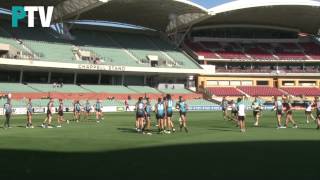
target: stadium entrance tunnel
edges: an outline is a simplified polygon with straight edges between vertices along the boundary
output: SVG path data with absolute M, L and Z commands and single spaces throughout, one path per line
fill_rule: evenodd
M 0 150 L 2 156 L 0 165 L 1 171 L 0 177 L 6 179 L 31 178 L 39 178 L 53 179 L 58 177 L 84 179 L 90 178 L 133 179 L 147 177 L 153 179 L 175 178 L 182 179 L 216 178 L 219 179 L 281 179 L 319 179 L 318 163 L 320 159 L 317 153 L 320 148 L 320 141 L 261 141 L 259 142 L 241 142 L 219 143 L 196 144 L 153 147 L 104 152 L 80 152 L 76 153 L 58 152 L 31 151 L 19 150 Z

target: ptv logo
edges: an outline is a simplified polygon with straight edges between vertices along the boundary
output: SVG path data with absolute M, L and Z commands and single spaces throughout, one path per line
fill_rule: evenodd
M 43 27 L 50 27 L 53 13 L 54 6 L 48 6 L 47 11 L 47 13 L 44 6 L 13 6 L 12 9 L 12 27 L 14 28 L 18 28 L 19 26 L 19 21 L 24 19 L 24 18 L 28 16 L 28 27 L 34 27 L 35 16 L 35 12 L 38 12 L 39 14 L 41 25 Z

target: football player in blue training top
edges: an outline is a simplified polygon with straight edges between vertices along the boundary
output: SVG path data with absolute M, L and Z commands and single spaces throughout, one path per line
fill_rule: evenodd
M 223 116 L 224 120 L 228 119 L 228 109 L 229 103 L 227 99 L 225 98 L 227 97 L 223 97 L 221 104 L 221 108 L 223 112 Z
M 136 113 L 136 122 L 137 120 L 136 125 L 138 127 L 136 127 L 137 132 L 141 132 L 143 130 L 144 126 L 145 110 L 145 105 L 143 101 L 143 98 L 141 97 L 139 97 L 138 102 L 137 102 L 135 107 Z
M 96 117 L 96 122 L 99 123 L 100 123 L 103 118 L 103 114 L 102 112 L 103 106 L 101 101 L 99 100 L 101 99 L 97 99 L 96 103 L 94 107 L 95 107 Z
M 90 115 L 91 110 L 92 108 L 91 109 L 91 105 L 89 101 L 90 100 L 86 100 L 85 106 L 84 107 L 85 115 L 85 119 L 87 122 Z
M 76 122 L 79 122 L 81 117 L 80 118 L 81 112 L 81 105 L 79 100 L 77 100 L 74 106 L 75 108 Z
M 285 128 L 285 126 L 282 126 L 283 109 L 283 102 L 282 102 L 280 97 L 279 99 L 276 95 L 274 98 L 274 110 L 276 111 L 277 121 L 277 128 L 279 129 L 281 128 Z
M 158 123 L 159 133 L 163 133 L 164 131 L 164 123 L 165 113 L 166 109 L 165 111 L 165 106 L 161 98 L 158 98 L 158 101 L 156 105 L 155 104 L 155 109 L 156 117 L 158 121 Z
M 179 110 L 181 122 L 180 120 L 180 133 L 182 130 L 183 127 L 185 131 L 186 132 L 188 133 L 189 131 L 187 127 L 187 119 L 186 115 L 187 115 L 188 106 L 182 96 L 181 97 L 180 95 L 179 100 L 176 104 L 176 108 Z
M 26 128 L 34 128 L 32 124 L 32 120 L 33 110 L 32 101 L 30 97 L 27 103 L 27 123 Z
M 168 133 L 175 132 L 175 130 L 174 125 L 172 121 L 173 111 L 173 102 L 172 98 L 170 94 L 167 94 L 165 104 L 166 114 L 166 118 L 167 124 L 166 122 L 167 127 L 167 131 L 166 132 Z
M 151 135 L 151 120 L 152 106 L 149 98 L 145 99 L 147 100 L 145 106 L 145 121 L 146 123 L 144 127 L 144 131 L 149 135 Z

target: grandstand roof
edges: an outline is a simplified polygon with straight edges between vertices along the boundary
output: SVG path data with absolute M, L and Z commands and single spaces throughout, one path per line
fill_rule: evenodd
M 25 5 L 31 6 L 35 5 L 48 6 L 53 6 L 57 5 L 62 2 L 67 0 L 26 0 L 22 1 L 12 0 L 4 0 L 0 1 L 0 6 L 1 8 L 12 9 L 10 8 L 14 5 L 18 5 L 27 6 Z
M 68 0 L 58 5 L 59 8 L 56 11 L 54 17 L 57 20 L 62 19 L 66 20 L 67 19 L 74 20 L 72 19 L 85 20 L 104 20 L 136 25 L 162 31 L 173 29 L 181 24 L 188 24 L 194 20 L 204 16 L 208 15 L 207 9 L 189 1 L 183 0 L 107 0 L 90 0 L 93 2 L 89 5 L 78 5 L 84 2 L 81 1 L 74 0 Z M 78 7 L 74 7 L 76 3 Z M 75 9 L 79 9 L 76 12 Z M 74 3 L 70 2 L 74 1 Z
M 70 20 L 98 20 L 111 21 L 136 25 L 162 31 L 171 31 L 178 27 L 181 29 L 186 28 L 193 24 L 197 26 L 219 25 L 223 24 L 233 25 L 257 25 L 296 29 L 302 32 L 313 34 L 317 33 L 320 26 L 320 22 L 318 17 L 320 13 L 320 1 L 312 0 L 243 0 L 237 0 L 214 7 L 208 10 L 206 8 L 187 0 L 80 0 L 30 0 L 18 1 L 0 1 L 0 7 L 6 8 L 10 9 L 12 5 L 54 5 L 55 9 L 53 17 L 55 22 Z
M 192 21 L 208 14 L 207 9 L 199 5 L 187 0 L 80 0 L 30 0 L 18 1 L 0 1 L 0 7 L 11 9 L 11 6 L 16 5 L 38 5 L 45 6 L 54 5 L 55 7 L 53 18 L 54 23 L 63 20 L 98 20 L 111 21 L 136 25 L 161 31 L 173 29 L 181 24 L 188 24 Z
M 208 10 L 211 16 L 197 24 L 196 26 L 201 26 L 220 25 L 225 24 L 232 25 L 230 24 L 239 25 L 259 25 L 276 27 L 297 29 L 298 31 L 306 33 L 315 34 L 317 33 L 320 27 L 320 21 L 318 20 L 320 16 L 320 2 L 313 0 L 265 0 L 261 1 L 243 0 L 237 0 L 214 7 Z

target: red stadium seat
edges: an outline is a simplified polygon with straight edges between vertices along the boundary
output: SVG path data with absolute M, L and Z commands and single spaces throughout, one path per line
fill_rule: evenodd
M 280 89 L 285 90 L 288 94 L 296 96 L 302 96 L 300 95 L 309 96 L 319 96 L 320 94 L 320 90 L 319 88 L 315 88 L 309 87 L 308 88 L 304 87 L 285 87 Z
M 239 89 L 247 94 L 251 96 L 280 96 L 285 94 L 285 93 L 281 91 L 276 88 L 267 86 L 241 86 L 237 88 Z
M 245 95 L 243 94 L 235 88 L 233 87 L 209 87 L 211 88 L 207 88 L 207 91 L 211 94 L 217 96 L 241 96 Z

